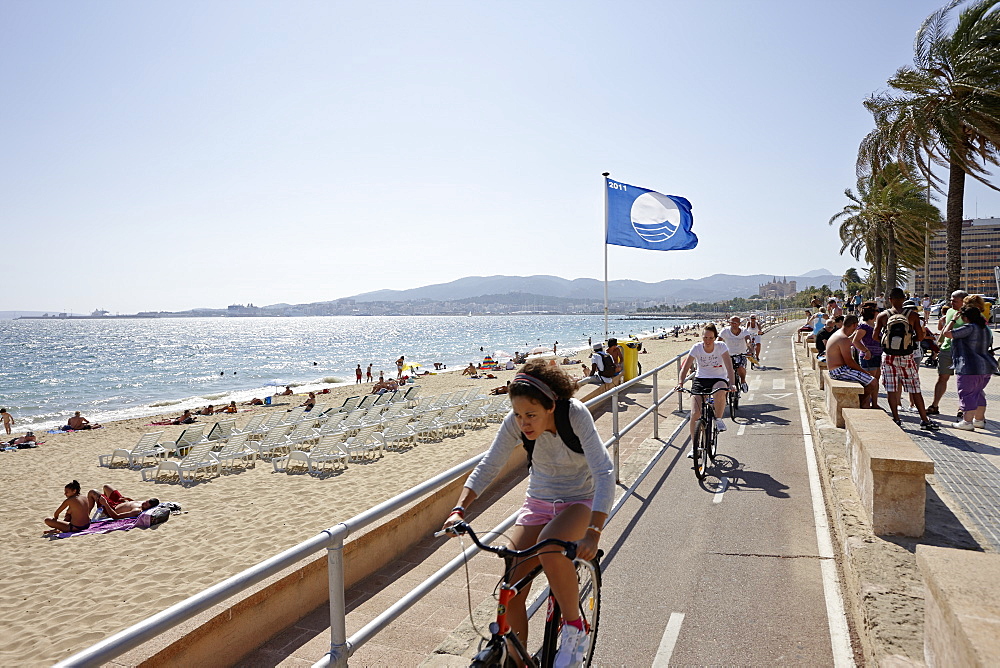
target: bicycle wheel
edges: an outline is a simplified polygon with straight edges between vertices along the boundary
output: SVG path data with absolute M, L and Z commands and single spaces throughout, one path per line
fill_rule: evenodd
M 708 410 L 708 422 L 710 426 L 707 434 L 706 447 L 707 457 L 714 462 L 717 453 L 718 437 L 718 430 L 713 409 Z
M 738 391 L 727 394 L 727 400 L 730 410 L 730 419 L 735 421 L 739 407 L 740 393 L 739 389 L 736 390 Z
M 576 567 L 579 595 L 579 611 L 589 635 L 589 645 L 583 666 L 590 666 L 594 651 L 598 629 L 600 606 L 601 571 L 598 560 L 588 561 L 576 560 Z
M 698 480 L 703 480 L 706 474 L 708 466 L 708 440 L 710 436 L 705 418 L 701 418 L 696 425 L 693 441 L 694 467 L 695 473 Z

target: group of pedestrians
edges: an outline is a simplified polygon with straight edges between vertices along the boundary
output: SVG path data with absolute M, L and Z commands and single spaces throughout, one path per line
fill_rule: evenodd
M 912 407 L 919 413 L 921 430 L 937 431 L 940 427 L 930 416 L 940 414 L 939 403 L 947 388 L 950 376 L 955 374 L 959 401 L 958 421 L 950 425 L 956 429 L 969 430 L 985 427 L 986 387 L 997 368 L 991 351 L 993 335 L 984 318 L 982 299 L 959 290 L 951 294 L 951 306 L 938 322 L 940 348 L 937 354 L 938 379 L 935 385 L 932 403 L 925 407 L 919 379 L 919 363 L 925 348 L 938 348 L 930 331 L 921 320 L 917 304 L 907 299 L 902 289 L 895 287 L 888 294 L 889 307 L 882 311 L 876 302 L 862 303 L 860 315 L 830 316 L 816 335 L 817 350 L 825 352 L 828 371 L 831 379 L 856 382 L 865 387 L 861 402 L 862 408 L 878 408 L 879 380 L 885 389 L 890 412 L 897 425 L 901 424 L 899 410 L 903 391 L 907 393 Z M 926 313 L 927 304 L 920 304 Z

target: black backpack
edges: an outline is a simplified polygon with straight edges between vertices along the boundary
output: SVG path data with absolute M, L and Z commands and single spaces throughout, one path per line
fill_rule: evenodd
M 916 347 L 913 330 L 905 313 L 891 313 L 882 332 L 881 343 L 884 353 L 895 356 L 905 356 L 913 353 Z
M 599 375 L 606 378 L 610 378 L 615 375 L 616 364 L 612 356 L 606 352 L 602 351 L 594 351 L 601 358 L 603 369 L 599 371 Z
M 567 447 L 571 450 L 583 455 L 582 443 L 573 430 L 570 422 L 569 415 L 570 399 L 558 399 L 555 403 L 555 409 L 554 416 L 558 435 Z M 527 455 L 527 460 L 528 468 L 531 468 L 532 457 L 535 440 L 530 440 L 522 433 L 522 442 Z

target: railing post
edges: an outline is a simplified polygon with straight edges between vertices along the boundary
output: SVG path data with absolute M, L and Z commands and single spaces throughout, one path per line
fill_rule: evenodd
M 653 439 L 659 439 L 658 430 L 658 411 L 659 403 L 658 380 L 659 371 L 656 371 L 652 377 L 652 393 L 654 412 L 652 413 L 653 425 Z
M 348 668 L 348 651 L 346 631 L 346 609 L 344 585 L 343 540 L 343 534 L 338 534 L 333 545 L 328 548 L 328 571 L 331 645 L 330 652 L 330 665 L 339 668 Z
M 683 411 L 683 393 L 679 391 L 676 392 L 678 403 L 678 411 Z M 678 360 L 677 371 L 677 386 L 681 385 L 682 381 L 681 375 L 681 371 L 683 364 Z
M 612 392 L 612 430 L 614 441 L 613 460 L 616 483 L 620 483 L 620 446 L 619 423 L 618 391 L 616 387 Z

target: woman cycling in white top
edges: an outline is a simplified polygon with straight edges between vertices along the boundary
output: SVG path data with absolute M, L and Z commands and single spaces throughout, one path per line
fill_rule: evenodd
M 692 384 L 692 392 L 699 394 L 712 393 L 716 407 L 724 407 L 726 403 L 726 394 L 734 385 L 734 367 L 726 344 L 718 339 L 718 331 L 714 324 L 708 324 L 702 330 L 702 342 L 694 345 L 685 359 L 680 372 L 681 383 L 676 386 L 680 389 L 693 364 L 697 362 L 698 368 Z M 692 409 L 689 426 L 693 443 L 696 425 L 701 415 L 701 400 L 694 400 L 692 404 Z M 716 425 L 719 431 L 726 431 L 726 425 L 721 417 L 716 417 Z M 723 387 L 718 387 L 720 383 L 729 383 Z M 692 451 L 688 457 L 694 456 Z

